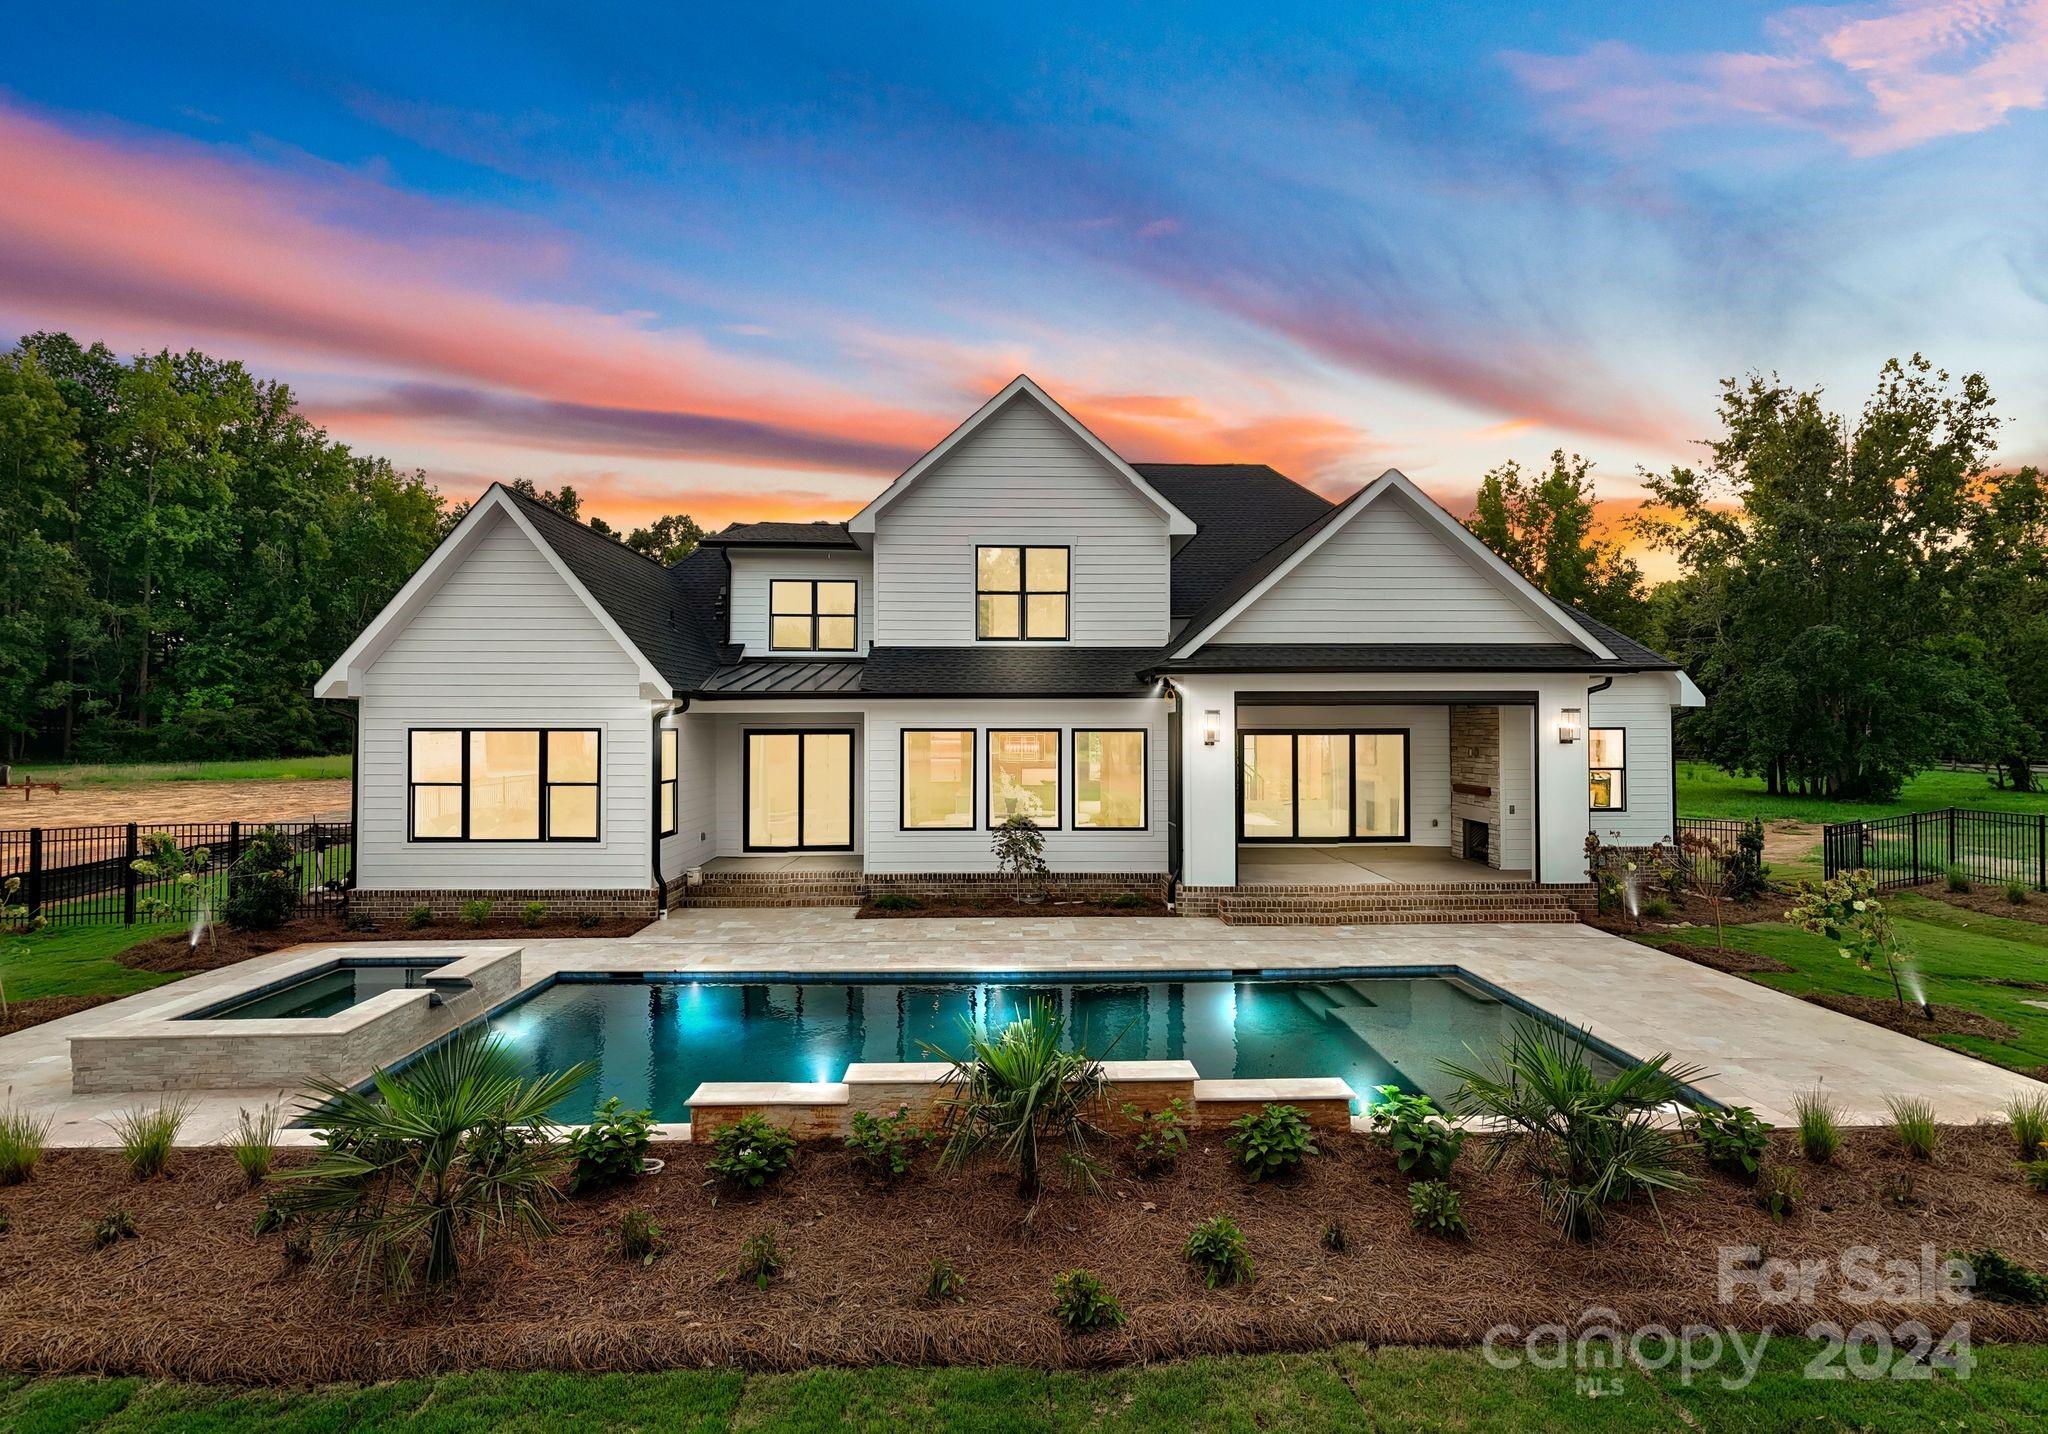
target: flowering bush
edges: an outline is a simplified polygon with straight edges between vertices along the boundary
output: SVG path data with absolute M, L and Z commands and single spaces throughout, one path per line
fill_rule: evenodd
M 1799 900 L 1786 913 L 1787 920 L 1834 943 L 1840 956 L 1869 971 L 1881 966 L 1892 982 L 1900 1006 L 1904 1005 L 1897 964 L 1901 954 L 1885 904 L 1875 896 L 1875 881 L 1869 870 L 1857 869 L 1825 881 L 1819 888 L 1803 882 L 1799 890 Z

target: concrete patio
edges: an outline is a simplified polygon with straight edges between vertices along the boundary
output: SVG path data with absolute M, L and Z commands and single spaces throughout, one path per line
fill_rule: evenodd
M 1352 844 L 1323 846 L 1243 844 L 1238 849 L 1238 885 L 1243 886 L 1301 886 L 1488 883 L 1531 880 L 1530 870 L 1490 868 L 1485 862 L 1452 855 L 1447 849 Z
M 522 991 L 560 971 L 689 972 L 715 979 L 746 975 L 896 973 L 981 975 L 1063 971 L 1141 977 L 1150 972 L 1448 968 L 1480 978 L 1638 1058 L 1662 1052 L 1711 1072 L 1697 1087 L 1718 1102 L 1749 1105 L 1774 1124 L 1788 1124 L 1794 1093 L 1822 1087 L 1853 1124 L 1882 1120 L 1890 1094 L 1924 1095 L 1944 1122 L 1965 1123 L 1996 1117 L 2014 1094 L 2048 1089 L 2024 1077 L 1576 924 L 1238 928 L 1196 918 L 858 919 L 847 909 L 679 911 L 630 938 L 376 944 L 378 955 L 449 958 L 508 944 L 523 945 Z M 67 1038 L 178 1009 L 210 991 L 226 992 L 365 948 L 296 948 L 207 973 L 0 1038 L 0 1095 L 52 1119 L 54 1145 L 112 1145 L 107 1120 L 158 1095 L 73 1094 Z M 190 1144 L 215 1143 L 233 1128 L 240 1109 L 298 1097 L 292 1090 L 207 1091 L 194 1096 L 183 1139 Z

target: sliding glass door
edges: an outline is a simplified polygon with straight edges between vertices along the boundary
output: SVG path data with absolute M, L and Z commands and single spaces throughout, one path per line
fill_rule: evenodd
M 762 731 L 746 732 L 745 844 L 748 850 L 851 850 L 853 830 L 853 735 L 851 731 Z
M 1403 731 L 1261 731 L 1241 733 L 1239 837 L 1245 841 L 1320 843 L 1407 840 L 1407 733 Z

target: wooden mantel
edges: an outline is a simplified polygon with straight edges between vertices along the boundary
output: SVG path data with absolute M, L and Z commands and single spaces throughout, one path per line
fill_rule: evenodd
M 1455 794 L 1483 799 L 1491 797 L 1493 789 L 1488 785 L 1457 782 L 1453 782 L 1450 787 Z

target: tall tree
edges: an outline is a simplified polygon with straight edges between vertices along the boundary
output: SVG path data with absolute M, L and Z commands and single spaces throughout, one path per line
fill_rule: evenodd
M 1595 494 L 1589 459 L 1555 450 L 1545 471 L 1528 475 L 1513 459 L 1487 472 L 1481 480 L 1474 513 L 1465 526 L 1546 595 L 1639 637 L 1646 617 L 1641 570 L 1614 544 L 1595 533 Z
M 1955 569 L 1969 628 L 1981 645 L 1984 666 L 1999 685 L 1979 757 L 1999 768 L 2004 780 L 2019 790 L 2037 790 L 2036 767 L 2048 761 L 2048 483 L 2038 469 L 2029 467 L 1988 480 L 1965 517 L 1966 541 Z

